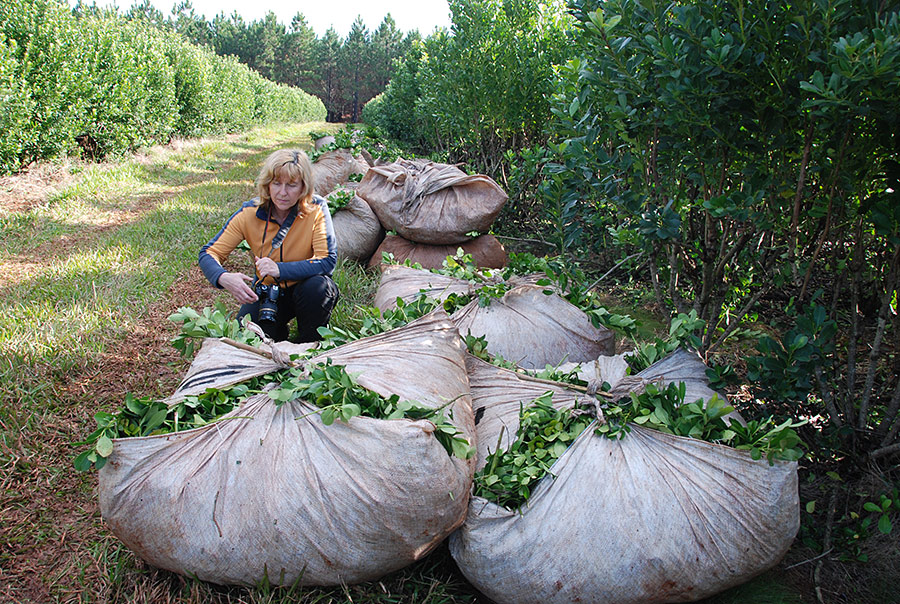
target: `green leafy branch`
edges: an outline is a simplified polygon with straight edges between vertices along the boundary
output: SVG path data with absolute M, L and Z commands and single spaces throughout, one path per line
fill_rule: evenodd
M 354 191 L 347 189 L 340 189 L 330 192 L 327 196 L 329 210 L 332 215 L 348 205 L 356 195 Z
M 796 461 L 803 456 L 802 443 L 794 428 L 804 425 L 807 421 L 797 422 L 789 419 L 777 424 L 772 417 L 748 421 L 746 427 L 728 416 L 735 409 L 716 394 L 705 403 L 701 400 L 685 404 L 684 400 L 686 388 L 683 382 L 669 384 L 665 389 L 649 382 L 642 393 L 631 392 L 627 399 L 622 399 L 617 404 L 604 406 L 603 411 L 606 422 L 595 430 L 596 434 L 615 439 L 624 438 L 630 431 L 632 423 L 670 434 L 723 444 L 742 450 L 748 450 L 752 459 L 758 460 L 764 457 L 772 464 L 775 460 Z
M 439 302 L 421 294 L 408 303 L 398 297 L 396 308 L 382 311 L 375 307 L 357 307 L 362 317 L 355 330 L 336 327 L 319 327 L 318 331 L 323 340 L 318 348 L 309 352 L 317 354 L 324 350 L 330 349 L 362 338 L 384 333 L 403 326 L 433 311 L 439 306 Z
M 575 409 L 555 409 L 552 404 L 552 392 L 548 391 L 526 406 L 520 404 L 519 423 L 515 441 L 505 450 L 499 450 L 503 433 L 501 429 L 496 450 L 487 456 L 485 467 L 475 474 L 473 494 L 510 509 L 518 509 L 528 501 L 537 482 L 550 473 L 550 468 L 569 446 L 592 422 L 593 418 Z
M 632 374 L 640 372 L 681 347 L 699 348 L 701 340 L 695 335 L 696 331 L 703 328 L 705 322 L 698 317 L 696 310 L 692 310 L 688 313 L 680 313 L 671 321 L 668 335 L 665 340 L 657 337 L 652 341 L 637 344 L 632 352 L 625 357 Z
M 880 494 L 878 502 L 871 501 L 867 502 L 863 505 L 864 510 L 876 515 L 878 519 L 877 527 L 880 532 L 886 535 L 891 533 L 893 529 L 893 524 L 891 520 L 891 515 L 900 511 L 900 500 L 898 500 L 898 489 L 894 489 L 889 495 L 884 494 Z
M 170 407 L 164 402 L 147 397 L 136 397 L 130 393 L 126 394 L 123 408 L 116 413 L 98 412 L 94 417 L 98 428 L 83 441 L 74 446 L 90 446 L 74 459 L 74 467 L 79 471 L 102 468 L 113 451 L 113 439 L 119 438 L 147 436 L 171 433 L 203 426 L 218 420 L 224 415 L 231 412 L 252 395 L 260 392 L 267 383 L 280 380 L 280 372 L 254 378 L 224 390 L 209 388 L 202 394 L 185 398 L 177 404 Z
M 336 419 L 347 424 L 354 417 L 363 416 L 378 419 L 400 419 L 427 420 L 435 425 L 435 436 L 448 453 L 467 460 L 474 454 L 474 448 L 451 421 L 444 409 L 454 401 L 449 401 L 443 407 L 435 409 L 422 406 L 410 401 L 400 401 L 396 394 L 386 398 L 362 386 L 348 373 L 343 365 L 334 365 L 329 358 L 325 363 L 312 366 L 306 375 L 299 367 L 289 370 L 290 374 L 281 383 L 279 387 L 269 391 L 269 396 L 278 404 L 299 398 L 310 402 L 321 409 L 320 414 L 324 425 L 331 425 Z
M 493 300 L 502 298 L 511 287 L 497 272 L 479 266 L 475 263 L 472 255 L 464 252 L 459 247 L 456 254 L 445 258 L 440 269 L 430 269 L 435 273 L 466 281 L 477 286 L 477 295 L 480 307 L 489 307 Z M 471 301 L 471 297 L 458 294 L 452 294 L 445 303 L 445 310 L 448 302 L 454 304 L 456 308 L 463 306 Z M 462 300 L 466 300 L 465 304 L 461 304 Z
M 171 340 L 172 346 L 181 353 L 182 358 L 189 358 L 194 355 L 202 339 L 227 337 L 233 340 L 254 346 L 258 346 L 261 342 L 260 338 L 246 328 L 246 324 L 249 320 L 249 316 L 245 317 L 242 322 L 230 317 L 230 313 L 221 301 L 217 301 L 213 308 L 205 307 L 199 313 L 191 307 L 182 307 L 167 318 L 171 321 L 182 323 L 180 333 Z
M 461 248 L 456 255 L 447 257 L 441 269 L 432 269 L 433 272 L 469 281 L 479 286 L 478 293 L 479 305 L 483 307 L 489 306 L 492 300 L 502 298 L 511 287 L 508 282 L 512 277 L 539 274 L 544 275 L 535 284 L 548 288 L 543 292 L 548 295 L 557 294 L 586 313 L 589 319 L 595 327 L 607 327 L 632 338 L 636 334 L 638 323 L 630 316 L 610 312 L 605 308 L 592 288 L 585 285 L 586 277 L 580 269 L 561 257 L 537 257 L 530 253 L 511 253 L 506 267 L 499 271 L 479 268 L 470 254 L 463 254 Z

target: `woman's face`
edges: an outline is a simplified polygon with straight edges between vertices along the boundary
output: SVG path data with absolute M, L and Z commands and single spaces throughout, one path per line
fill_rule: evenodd
M 297 204 L 300 198 L 302 186 L 299 181 L 286 179 L 284 175 L 279 175 L 277 173 L 269 185 L 269 195 L 276 210 L 280 213 L 285 213 Z

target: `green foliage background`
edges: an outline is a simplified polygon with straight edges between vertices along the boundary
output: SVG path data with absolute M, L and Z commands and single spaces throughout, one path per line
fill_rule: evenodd
M 271 10 L 261 19 L 247 22 L 235 11 L 228 17 L 222 11 L 208 22 L 203 15 L 198 15 L 189 2 L 178 2 L 168 18 L 146 1 L 134 5 L 125 14 L 126 18 L 143 22 L 165 31 L 176 32 L 195 45 L 211 49 L 220 56 L 232 56 L 267 79 L 287 85 L 299 87 L 321 99 L 326 108 L 328 121 L 335 122 L 346 120 L 358 123 L 363 104 L 384 89 L 391 77 L 394 61 L 406 54 L 412 44 L 422 38 L 417 30 L 403 34 L 389 12 L 374 31 L 368 30 L 361 17 L 357 17 L 346 37 L 341 38 L 332 26 L 319 38 L 301 12 L 297 12 L 288 25 L 280 23 Z
M 568 57 L 572 20 L 563 1 L 544 2 L 485 0 L 450 0 L 453 24 L 450 31 L 437 31 L 407 52 L 382 96 L 365 114 L 366 121 L 384 129 L 392 136 L 408 144 L 449 154 L 452 161 L 465 161 L 472 169 L 497 175 L 508 164 L 504 154 L 546 141 L 544 127 L 549 115 L 549 98 L 554 86 L 553 66 Z
M 0 5 L 0 162 L 0 172 L 13 172 L 32 162 L 80 152 L 91 159 L 133 150 L 142 145 L 169 141 L 173 136 L 194 136 L 243 130 L 253 125 L 283 121 L 317 121 L 325 118 L 324 104 L 302 90 L 273 83 L 232 58 L 221 58 L 211 51 L 194 46 L 175 33 L 162 31 L 140 21 L 127 21 L 113 13 L 92 12 L 78 15 L 56 0 L 11 0 Z
M 730 360 L 747 385 L 741 393 L 747 412 L 811 419 L 797 431 L 811 448 L 802 496 L 808 503 L 802 542 L 819 553 L 838 546 L 842 559 L 868 559 L 861 542 L 872 534 L 875 501 L 896 488 L 900 430 L 900 126 L 900 2 L 803 0 L 786 4 L 749 1 L 570 0 L 566 6 L 543 2 L 462 0 L 450 3 L 454 27 L 415 46 L 398 66 L 388 88 L 364 109 L 365 120 L 409 144 L 446 151 L 451 159 L 492 176 L 508 189 L 510 200 L 494 229 L 556 252 L 608 283 L 648 294 L 643 299 L 674 321 L 692 316 L 689 340 L 709 361 Z M 725 365 L 711 369 L 716 379 L 736 375 Z M 522 15 L 548 15 L 556 8 L 556 19 L 522 19 Z

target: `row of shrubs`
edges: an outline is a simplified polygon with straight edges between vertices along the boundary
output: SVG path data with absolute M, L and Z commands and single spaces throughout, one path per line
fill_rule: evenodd
M 219 57 L 209 50 L 191 45 L 175 33 L 160 31 L 145 23 L 128 21 L 114 13 L 73 14 L 66 4 L 55 0 L 7 0 L 0 5 L 0 173 L 15 172 L 31 162 L 77 152 L 94 159 L 113 153 L 129 151 L 145 144 L 168 142 L 173 136 L 189 136 L 238 131 L 257 124 L 285 121 L 316 121 L 326 119 L 323 102 L 299 89 L 273 83 L 231 57 Z

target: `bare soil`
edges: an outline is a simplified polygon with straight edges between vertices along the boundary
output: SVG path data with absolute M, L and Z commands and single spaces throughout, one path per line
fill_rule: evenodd
M 61 160 L 56 162 L 48 162 L 37 164 L 18 174 L 4 176 L 0 176 L 0 207 L 9 212 L 24 212 L 36 206 L 44 205 L 56 194 L 76 179 L 84 164 L 78 160 Z

